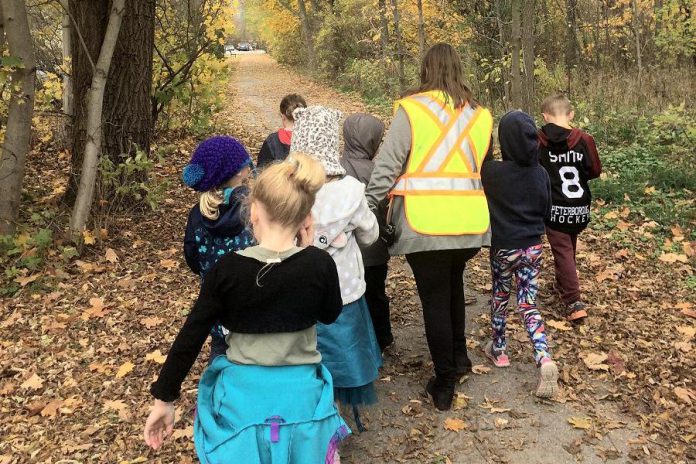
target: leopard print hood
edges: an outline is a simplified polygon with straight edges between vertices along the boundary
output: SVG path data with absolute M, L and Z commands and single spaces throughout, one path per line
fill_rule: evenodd
M 340 163 L 339 138 L 339 122 L 341 118 L 341 112 L 337 110 L 320 106 L 310 106 L 306 108 L 297 108 L 293 113 L 295 124 L 289 153 L 302 152 L 320 161 L 323 166 L 327 176 L 342 176 L 347 173 Z

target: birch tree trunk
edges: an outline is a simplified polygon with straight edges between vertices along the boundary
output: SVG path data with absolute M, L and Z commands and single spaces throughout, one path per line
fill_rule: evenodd
M 84 229 L 90 214 L 102 145 L 102 113 L 104 97 L 109 69 L 117 42 L 125 7 L 125 0 L 113 0 L 112 6 L 104 38 L 95 68 L 88 97 L 86 125 L 87 138 L 85 148 L 79 186 L 70 221 L 70 230 L 74 237 L 79 237 Z
M 68 0 L 60 0 L 64 10 L 62 21 L 62 57 L 63 61 L 62 65 L 63 79 L 63 97 L 64 129 L 65 145 L 69 147 L 72 142 L 72 127 L 74 114 L 73 101 L 72 77 L 71 52 L 71 31 L 72 25 L 70 17 L 68 13 L 69 9 Z
M 31 136 L 31 127 L 34 105 L 34 90 L 36 71 L 35 57 L 30 32 L 25 2 L 21 0 L 0 0 L 0 11 L 5 37 L 10 56 L 18 58 L 22 61 L 22 66 L 13 71 L 11 77 L 12 86 L 5 137 L 0 156 L 0 234 L 14 234 L 19 213 L 23 179 L 27 154 L 30 148 Z
M 637 66 L 638 70 L 638 91 L 640 95 L 642 85 L 643 68 L 642 57 L 641 40 L 639 26 L 639 11 L 636 0 L 631 0 L 632 16 L 631 26 L 633 30 Z
M 508 42 L 505 38 L 505 29 L 502 16 L 502 10 L 501 6 L 502 0 L 496 0 L 495 3 L 496 20 L 498 31 L 500 47 L 500 59 L 504 60 L 507 54 L 507 46 Z M 503 104 L 506 109 L 510 107 L 510 90 L 509 88 L 510 74 L 506 66 L 502 66 L 501 72 L 503 84 Z
M 520 56 L 521 42 L 521 6 L 522 0 L 511 0 L 511 64 L 510 68 L 511 78 L 511 97 L 512 105 L 516 108 L 522 107 L 521 88 Z

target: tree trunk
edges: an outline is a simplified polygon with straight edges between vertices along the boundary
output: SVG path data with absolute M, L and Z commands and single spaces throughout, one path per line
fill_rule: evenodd
M 518 108 L 522 107 L 521 83 L 520 60 L 521 38 L 521 16 L 522 0 L 511 0 L 511 64 L 510 68 L 511 78 L 511 98 L 513 107 Z
M 34 52 L 27 15 L 25 2 L 21 0 L 1 0 L 0 11 L 6 41 L 10 56 L 21 59 L 22 67 L 14 70 L 11 75 L 12 86 L 5 137 L 0 158 L 0 234 L 14 234 L 18 217 L 26 159 L 31 140 L 31 127 L 34 105 L 34 91 L 36 68 Z
M 418 28 L 419 50 L 419 56 L 422 61 L 426 51 L 425 48 L 425 31 L 424 22 L 423 7 L 422 0 L 417 0 L 418 18 Z
M 405 79 L 404 56 L 402 45 L 402 41 L 400 29 L 400 18 L 398 4 L 398 0 L 391 0 L 391 3 L 393 12 L 394 28 L 393 26 L 394 31 L 396 50 L 398 62 L 398 70 L 400 91 L 403 92 L 405 88 Z
M 571 71 L 577 66 L 578 62 L 577 29 L 576 11 L 577 5 L 577 0 L 566 0 L 566 46 L 565 61 L 568 81 L 567 92 L 571 93 Z
M 508 43 L 505 37 L 505 29 L 502 16 L 501 0 L 496 0 L 495 3 L 496 20 L 498 31 L 500 47 L 500 56 L 501 62 L 506 58 Z M 510 107 L 510 100 L 509 87 L 508 83 L 510 79 L 508 68 L 502 65 L 501 76 L 503 84 L 503 105 L 506 109 Z
M 633 30 L 637 66 L 638 70 L 638 74 L 637 78 L 638 82 L 638 92 L 639 96 L 642 87 L 643 65 L 640 33 L 639 26 L 639 12 L 636 0 L 631 0 L 632 16 L 631 26 Z
M 70 16 L 68 13 L 69 9 L 68 0 L 60 0 L 64 10 L 62 21 L 62 50 L 63 94 L 64 142 L 66 147 L 72 145 L 72 129 L 74 112 L 73 109 L 73 96 L 71 70 L 71 42 L 72 28 Z
M 121 30 L 121 38 L 116 45 L 106 85 L 104 107 L 104 138 L 105 154 L 117 165 L 138 148 L 149 154 L 153 125 L 151 101 L 152 69 L 152 56 L 154 44 L 154 30 L 155 0 L 126 0 Z M 75 21 L 71 34 L 74 119 L 71 166 L 72 172 L 65 199 L 69 204 L 73 202 L 78 189 L 87 139 L 86 121 L 87 117 L 86 105 L 92 83 L 94 63 L 97 59 L 105 36 L 105 29 L 109 15 L 109 0 L 70 0 L 70 12 Z
M 382 56 L 383 60 L 386 62 L 388 58 L 389 54 L 389 31 L 387 15 L 387 9 L 386 0 L 378 0 L 378 4 L 380 20 L 380 40 Z
M 70 230 L 74 238 L 78 238 L 84 229 L 88 219 L 93 200 L 93 196 L 102 146 L 102 111 L 106 89 L 107 80 L 118 38 L 124 13 L 126 0 L 113 0 L 113 3 L 100 52 L 96 63 L 86 106 L 87 112 L 85 126 L 87 136 L 86 141 L 79 187 L 70 222 Z
M 532 114 L 534 109 L 535 97 L 535 78 L 534 74 L 535 66 L 535 33 L 534 29 L 535 23 L 535 0 L 523 0 L 522 31 L 522 43 L 524 70 L 524 78 L 523 107 L 526 112 Z
M 311 22 L 306 9 L 305 0 L 298 0 L 298 7 L 299 15 L 304 36 L 305 36 L 305 43 L 307 50 L 307 55 L 309 68 L 314 71 L 316 61 L 314 44 L 314 40 Z
M 139 149 L 149 154 L 153 128 L 151 101 L 155 14 L 155 0 L 126 0 L 124 14 L 118 40 L 113 55 L 113 64 L 110 69 L 106 86 L 103 117 L 104 121 L 104 149 L 107 156 L 116 163 L 120 163 Z

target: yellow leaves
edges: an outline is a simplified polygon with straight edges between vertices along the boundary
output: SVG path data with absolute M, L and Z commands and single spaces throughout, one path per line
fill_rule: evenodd
M 30 276 L 19 276 L 14 279 L 14 281 L 18 283 L 22 287 L 24 287 L 30 283 L 31 283 L 37 280 L 40 276 L 40 274 L 34 274 Z
M 116 374 L 116 378 L 121 378 L 125 376 L 132 371 L 135 366 L 134 364 L 128 361 L 127 361 L 120 366 Z
M 128 421 L 130 419 L 131 415 L 128 409 L 128 407 L 123 401 L 119 400 L 106 400 L 104 403 L 104 411 L 113 411 L 117 412 L 119 418 L 124 421 Z
M 591 418 L 587 417 L 571 417 L 567 419 L 570 425 L 577 429 L 589 430 L 592 426 L 592 422 Z
M 494 425 L 496 429 L 502 429 L 506 427 L 509 421 L 507 419 L 501 418 L 496 418 L 494 421 Z
M 545 323 L 546 325 L 551 327 L 557 330 L 563 331 L 567 331 L 572 330 L 572 328 L 567 321 L 546 320 Z
M 43 384 L 43 379 L 34 373 L 19 386 L 23 389 L 36 390 L 42 388 Z
M 92 245 L 96 243 L 96 240 L 94 236 L 91 231 L 85 229 L 82 233 L 83 240 L 84 244 L 88 245 Z
M 144 325 L 149 329 L 158 326 L 164 321 L 160 318 L 156 317 L 147 317 L 140 320 L 140 323 Z
M 480 364 L 478 365 L 474 365 L 472 368 L 472 372 L 475 374 L 480 375 L 487 374 L 491 369 L 490 367 Z
M 679 387 L 675 387 L 673 391 L 677 398 L 683 402 L 691 405 L 694 400 L 696 400 L 696 393 L 691 389 Z
M 678 254 L 669 252 L 671 253 L 663 253 L 658 259 L 663 262 L 668 263 L 674 263 L 679 262 L 686 263 L 688 262 L 688 258 L 686 254 Z
M 583 361 L 587 368 L 594 370 L 605 370 L 605 371 L 609 369 L 609 365 L 603 363 L 608 359 L 608 355 L 604 353 L 588 353 L 582 357 Z
M 118 262 L 119 258 L 115 251 L 111 248 L 107 248 L 106 252 L 105 253 L 105 259 L 111 263 L 114 264 Z
M 56 399 L 50 402 L 40 411 L 40 415 L 44 417 L 55 417 L 57 413 L 59 408 L 63 405 L 64 401 Z
M 459 432 L 469 427 L 463 420 L 456 418 L 446 418 L 443 424 L 444 429 L 449 430 L 455 432 Z
M 152 361 L 158 364 L 162 364 L 166 361 L 166 356 L 162 354 L 160 350 L 159 349 L 147 354 L 145 358 L 146 360 L 147 361 Z
M 106 313 L 103 300 L 97 297 L 89 299 L 90 308 L 86 309 L 81 316 L 81 319 L 85 321 L 93 317 L 103 317 Z
M 176 267 L 178 267 L 178 262 L 172 259 L 162 259 L 159 264 L 166 269 L 172 269 Z

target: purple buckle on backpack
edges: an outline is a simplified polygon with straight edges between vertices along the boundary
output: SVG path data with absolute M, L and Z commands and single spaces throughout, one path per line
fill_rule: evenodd
M 279 436 L 280 424 L 285 423 L 284 419 L 279 416 L 273 416 L 267 419 L 266 419 L 265 423 L 270 424 L 270 433 L 271 443 L 275 443 L 279 442 L 280 437 Z

